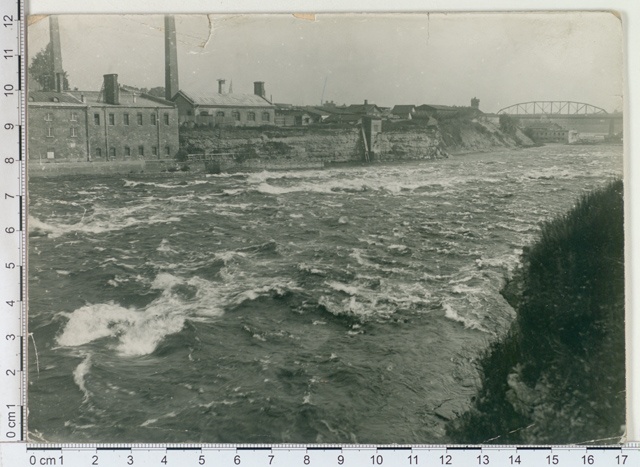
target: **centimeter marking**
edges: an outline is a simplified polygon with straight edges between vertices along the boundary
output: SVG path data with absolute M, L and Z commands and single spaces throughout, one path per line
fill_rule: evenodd
M 26 309 L 24 303 L 26 280 L 26 240 L 25 223 L 26 207 L 25 132 L 24 91 L 26 83 L 25 64 L 25 47 L 23 22 L 24 12 L 23 0 L 12 2 L 3 2 L 0 8 L 0 441 L 22 441 L 26 439 L 25 407 L 26 403 L 27 374 L 25 361 L 26 357 L 27 334 Z M 0 466 L 4 461 L 0 455 Z
M 114 445 L 106 446 L 84 445 L 39 445 L 13 444 L 0 447 L 0 462 L 5 459 L 10 466 L 65 466 L 69 467 L 92 466 L 148 466 L 167 467 L 171 466 L 262 467 L 318 466 L 323 467 L 402 467 L 439 466 L 470 467 L 476 466 L 523 467 L 543 467 L 547 466 L 566 467 L 592 466 L 597 467 L 640 466 L 640 449 L 639 445 L 609 446 L 525 446 L 386 446 L 346 445 L 342 446 L 268 445 Z

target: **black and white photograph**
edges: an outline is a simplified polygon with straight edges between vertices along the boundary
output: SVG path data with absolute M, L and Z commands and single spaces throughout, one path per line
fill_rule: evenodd
M 163 15 L 48 15 L 28 17 L 27 97 L 28 251 L 28 438 L 33 443 L 96 443 L 585 444 L 620 444 L 626 435 L 624 167 L 624 108 L 623 23 L 617 14 L 602 11 L 540 12 Z

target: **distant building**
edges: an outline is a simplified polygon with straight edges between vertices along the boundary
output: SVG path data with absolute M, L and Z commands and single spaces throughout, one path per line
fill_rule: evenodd
M 218 94 L 207 95 L 181 90 L 174 96 L 173 101 L 177 104 L 180 124 L 191 124 L 215 126 L 252 126 L 275 125 L 275 106 L 265 98 L 264 82 L 254 82 L 254 94 L 244 94 L 222 93 L 220 88 Z
M 416 107 L 414 118 L 425 118 L 429 117 L 438 118 L 442 118 L 453 117 L 458 115 L 463 116 L 476 116 L 483 113 L 479 109 L 479 99 L 473 98 L 469 107 L 463 106 L 454 106 L 440 105 L 424 104 Z
M 416 110 L 416 108 L 414 105 L 397 105 L 392 108 L 391 112 L 391 116 L 396 118 L 408 120 L 412 120 Z
M 450 116 L 454 115 L 459 112 L 460 108 L 451 106 L 441 105 L 431 105 L 423 104 L 415 108 L 415 118 L 421 118 Z
M 116 74 L 104 75 L 103 91 L 66 91 L 60 92 L 30 91 L 28 95 L 29 158 L 42 161 L 71 161 L 90 160 L 94 161 L 173 158 L 179 149 L 178 124 L 178 113 L 172 102 L 144 94 L 137 94 L 120 88 Z
M 325 119 L 323 123 L 337 123 L 354 125 L 362 123 L 363 115 L 344 112 L 336 113 L 332 114 Z
M 297 126 L 307 126 L 314 122 L 311 114 L 304 110 L 291 107 L 287 108 L 280 107 L 275 110 L 275 124 L 278 126 L 290 127 Z
M 525 133 L 531 138 L 538 142 L 568 143 L 570 132 L 554 122 L 548 122 L 541 121 L 529 124 L 525 127 Z
M 369 104 L 367 99 L 365 99 L 363 104 L 354 104 L 347 106 L 344 110 L 345 113 L 352 114 L 356 114 L 362 116 L 381 116 L 383 113 L 383 109 L 374 104 Z

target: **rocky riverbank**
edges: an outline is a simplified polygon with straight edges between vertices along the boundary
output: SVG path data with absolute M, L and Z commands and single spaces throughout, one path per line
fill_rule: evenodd
M 210 127 L 180 128 L 180 160 L 122 160 L 102 162 L 29 162 L 29 176 L 36 177 L 96 173 L 154 173 L 166 171 L 225 172 L 319 168 L 339 164 L 365 163 L 364 150 L 361 128 L 356 126 L 322 124 L 305 127 L 286 128 L 270 127 L 232 127 L 214 128 Z M 373 138 L 371 162 L 388 163 L 422 160 L 437 160 L 455 154 L 532 146 L 533 142 L 519 131 L 512 135 L 502 132 L 497 126 L 486 120 L 451 119 L 434 126 L 422 121 L 384 122 L 383 131 Z M 214 163 L 206 163 L 198 159 L 206 159 Z
M 624 433 L 625 411 L 624 278 L 623 184 L 618 180 L 602 189 L 584 196 L 570 212 L 544 225 L 538 242 L 523 252 L 521 268 L 503 289 L 503 295 L 518 313 L 508 336 L 493 344 L 480 363 L 482 382 L 474 407 L 460 418 L 448 424 L 448 433 L 454 442 L 458 440 L 470 443 L 512 443 L 545 444 L 586 443 L 598 444 L 619 442 Z

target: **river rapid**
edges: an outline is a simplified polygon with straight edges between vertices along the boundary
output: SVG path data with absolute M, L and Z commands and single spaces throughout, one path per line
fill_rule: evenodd
M 430 443 L 449 442 L 444 433 L 445 422 L 468 407 L 479 380 L 474 360 L 494 340 L 505 333 L 515 313 L 498 292 L 516 266 L 523 247 L 535 241 L 540 223 L 568 210 L 579 196 L 622 175 L 622 147 L 557 145 L 523 150 L 459 156 L 434 162 L 303 171 L 210 175 L 194 174 L 64 177 L 32 180 L 29 185 L 29 409 L 28 426 L 31 440 L 55 442 Z

